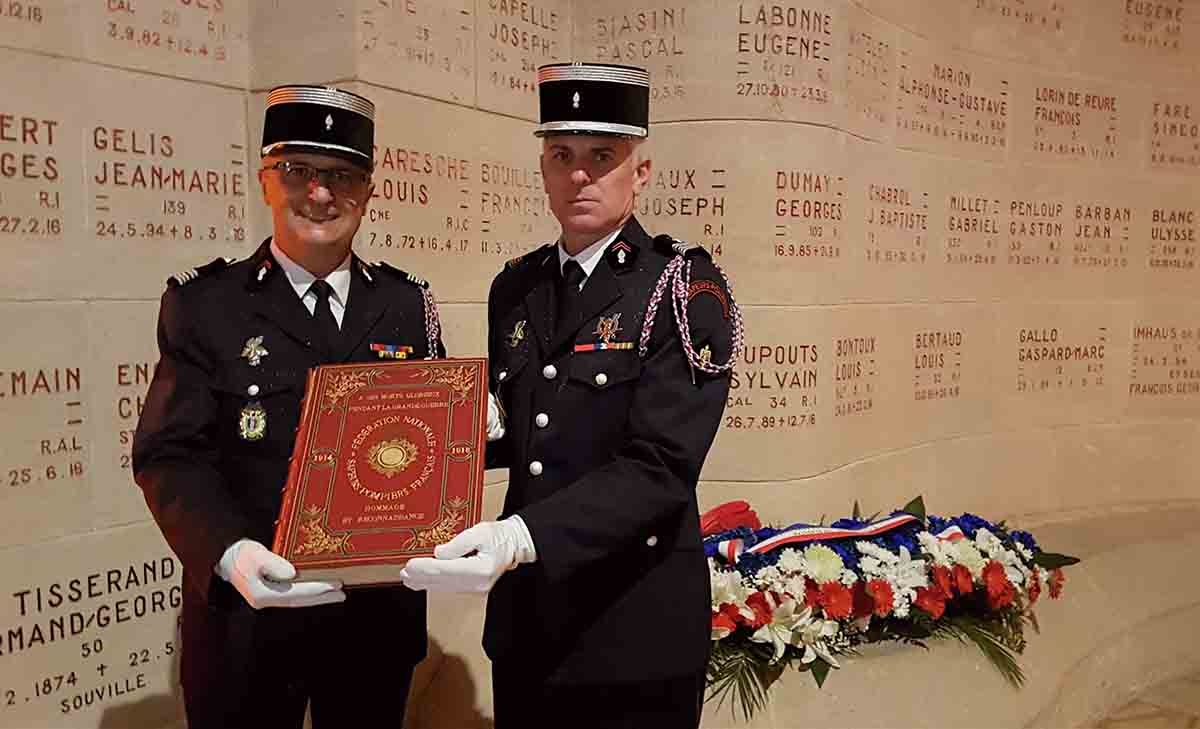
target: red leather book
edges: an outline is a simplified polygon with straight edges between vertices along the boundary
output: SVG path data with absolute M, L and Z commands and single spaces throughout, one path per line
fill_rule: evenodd
M 486 360 L 481 358 L 456 358 L 437 360 L 402 360 L 316 367 L 309 372 L 298 430 L 272 549 L 295 565 L 299 579 L 339 579 L 347 586 L 399 583 L 399 570 L 411 557 L 432 556 L 434 547 L 479 521 L 482 507 L 484 455 L 487 411 Z

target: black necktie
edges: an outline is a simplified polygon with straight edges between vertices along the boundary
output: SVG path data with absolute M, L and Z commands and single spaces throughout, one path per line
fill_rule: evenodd
M 557 299 L 557 309 L 556 329 L 563 326 L 569 321 L 569 317 L 575 313 L 575 304 L 580 295 L 580 286 L 586 277 L 581 265 L 572 258 L 563 263 Z
M 316 296 L 316 304 L 313 314 L 317 328 L 319 340 L 328 356 L 332 357 L 337 353 L 340 340 L 340 329 L 330 307 L 329 299 L 332 292 L 331 286 L 325 280 L 316 280 L 311 284 L 310 289 Z

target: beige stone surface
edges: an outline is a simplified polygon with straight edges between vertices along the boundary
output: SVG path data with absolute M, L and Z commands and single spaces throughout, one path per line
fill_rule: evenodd
M 131 452 L 133 437 L 159 354 L 154 336 L 158 311 L 157 302 L 98 302 L 87 304 L 85 316 L 89 368 L 94 370 L 94 385 L 90 394 L 91 417 L 87 424 L 91 447 L 91 522 L 93 528 L 100 529 L 150 520 L 151 516 L 132 476 Z
M 651 71 L 652 178 L 636 209 L 646 228 L 703 245 L 729 277 L 746 316 L 747 341 L 699 492 L 701 508 L 745 498 L 772 524 L 844 516 L 856 499 L 867 512 L 892 510 L 920 493 L 933 513 L 975 512 L 1030 527 L 1046 545 L 1085 557 L 1070 573 L 1065 601 L 1040 605 L 1041 629 L 1022 659 L 1030 684 L 1010 690 L 972 648 L 940 644 L 931 652 L 886 647 L 867 650 L 819 691 L 804 676 L 789 676 L 755 727 L 1191 726 L 1200 644 L 1193 636 L 1200 596 L 1185 567 L 1200 556 L 1194 532 L 1200 464 L 1200 274 L 1197 270 L 1200 150 L 1200 17 L 1186 0 L 826 0 L 769 3 L 714 0 L 103 0 L 0 1 L 0 146 L 0 242 L 8 256 L 0 280 L 0 515 L 0 726 L 41 727 L 179 726 L 177 671 L 166 644 L 173 639 L 179 573 L 128 474 L 129 441 L 155 359 L 154 322 L 165 276 L 221 256 L 243 257 L 271 232 L 256 177 L 265 90 L 279 83 L 329 83 L 367 94 L 378 106 L 376 186 L 355 250 L 430 280 L 451 355 L 485 354 L 487 285 L 508 259 L 558 236 L 539 176 L 534 68 L 550 61 L 589 60 L 642 65 Z M 415 677 L 410 728 L 488 727 L 491 714 L 490 666 L 480 647 L 484 600 L 439 595 L 430 600 L 431 653 Z M 500 513 L 507 472 L 488 471 L 484 514 Z M 710 706 L 705 727 L 745 726 Z
M 475 35 L 476 63 L 476 105 L 481 109 L 530 120 L 538 119 L 535 69 L 542 64 L 573 60 L 571 27 L 574 4 L 568 0 L 540 0 L 536 3 L 519 0 L 476 0 Z
M 0 499 L 0 513 L 5 515 L 5 527 L 0 533 L 0 548 L 13 547 L 84 532 L 92 525 L 90 494 L 93 482 L 92 463 L 96 391 L 104 372 L 78 353 L 87 351 L 86 307 L 81 303 L 39 302 L 0 304 L 0 328 L 8 340 L 23 345 L 6 353 L 0 375 L 0 436 L 3 440 Z
M 253 248 L 246 229 L 246 199 L 256 181 L 247 174 L 244 94 L 207 85 L 147 76 L 95 66 L 78 68 L 79 77 L 88 113 L 81 126 L 85 199 L 87 281 L 73 295 L 94 298 L 158 298 L 170 274 L 209 262 L 217 257 L 240 257 Z
M 181 78 L 200 80 L 243 89 L 248 81 L 249 7 L 254 0 L 107 0 L 94 3 L 67 3 L 78 16 L 85 59 L 98 64 L 113 65 Z
M 358 77 L 377 85 L 472 106 L 476 99 L 476 80 L 479 63 L 476 54 L 476 0 L 391 0 L 384 2 L 368 2 L 360 0 L 357 4 L 357 35 L 351 39 L 357 52 Z
M 16 91 L 0 116 L 0 235 L 9 262 L 0 277 L 4 284 L 2 299 L 69 297 L 87 281 L 87 248 L 77 244 L 85 236 L 88 202 L 85 198 L 81 145 L 84 123 L 80 96 L 87 88 L 84 76 L 89 69 L 81 64 L 8 50 L 0 50 L 0 74 L 4 87 Z
M 0 571 L 5 599 L 0 605 L 0 686 L 6 727 L 71 729 L 75 727 L 159 727 L 180 714 L 177 619 L 180 603 L 180 566 L 153 525 L 143 524 L 0 549 Z

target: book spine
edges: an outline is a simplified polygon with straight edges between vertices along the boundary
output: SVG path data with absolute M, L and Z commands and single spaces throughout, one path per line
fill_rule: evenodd
M 302 445 L 307 439 L 309 430 L 316 416 L 315 406 L 319 403 L 319 398 L 315 396 L 317 368 L 311 368 L 307 374 L 304 398 L 300 408 L 300 418 L 289 463 L 288 475 L 283 488 L 283 497 L 279 517 L 276 521 L 272 552 L 290 559 L 285 552 L 289 536 L 293 534 L 293 526 L 295 522 L 295 510 L 299 492 L 304 460 L 300 455 L 304 452 Z

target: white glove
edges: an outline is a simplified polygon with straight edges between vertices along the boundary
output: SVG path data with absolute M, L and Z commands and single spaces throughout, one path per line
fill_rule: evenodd
M 259 542 L 248 539 L 242 539 L 229 546 L 214 569 L 216 573 L 234 586 L 250 606 L 256 610 L 269 607 L 306 607 L 341 602 L 346 599 L 341 582 L 307 581 L 292 582 L 296 575 L 295 567 L 287 560 L 272 552 Z
M 486 438 L 488 442 L 494 441 L 503 437 L 505 433 L 505 429 L 502 420 L 501 412 L 495 396 L 489 393 L 488 411 L 487 432 Z
M 428 590 L 432 592 L 488 592 L 503 573 L 521 564 L 536 561 L 536 551 L 529 531 L 518 515 L 496 522 L 482 522 L 464 531 L 446 544 L 435 547 L 434 558 L 412 558 L 401 571 L 400 576 L 405 585 L 414 590 Z

